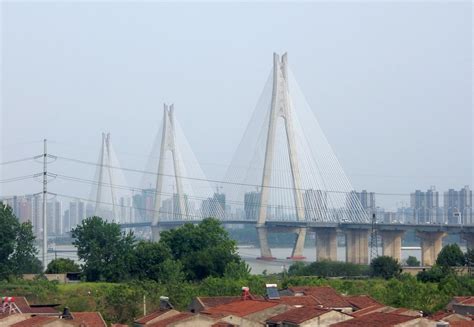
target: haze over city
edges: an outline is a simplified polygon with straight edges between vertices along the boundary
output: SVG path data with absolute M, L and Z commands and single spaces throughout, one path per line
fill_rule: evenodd
M 2 3 L 2 161 L 39 154 L 43 144 L 30 141 L 51 140 L 50 152 L 96 161 L 99 152 L 101 132 L 110 132 L 121 165 L 142 170 L 161 123 L 163 102 L 174 103 L 177 117 L 192 148 L 207 177 L 213 179 L 221 179 L 252 114 L 271 68 L 271 53 L 288 51 L 290 66 L 301 89 L 355 189 L 391 193 L 407 193 L 434 185 L 440 190 L 472 184 L 473 150 L 471 68 L 472 15 L 468 2 L 444 3 L 278 3 L 207 4 L 125 3 Z M 27 182 L 2 185 L 2 195 L 33 193 L 40 190 L 40 183 Z M 30 171 L 30 166 L 2 167 L 2 179 L 23 175 Z M 92 178 L 91 169 L 74 172 L 84 178 Z M 88 195 L 89 189 L 78 185 L 79 195 Z M 131 185 L 137 186 L 137 176 L 127 176 Z

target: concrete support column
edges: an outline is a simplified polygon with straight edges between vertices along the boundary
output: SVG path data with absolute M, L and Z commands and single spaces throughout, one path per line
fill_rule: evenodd
M 421 247 L 422 263 L 421 261 L 422 266 L 431 266 L 435 264 L 438 255 L 442 248 L 442 239 L 446 236 L 446 232 L 424 232 L 418 231 L 417 235 L 421 240 Z
M 467 249 L 474 249 L 474 233 L 464 232 L 461 235 L 461 236 L 465 241 L 466 239 L 467 245 Z
M 159 242 L 160 238 L 160 234 L 161 230 L 159 226 L 153 226 L 152 224 L 151 229 L 151 240 L 154 242 Z
M 382 238 L 382 250 L 384 256 L 389 256 L 395 259 L 400 263 L 401 261 L 401 256 L 402 238 L 405 231 L 395 230 L 386 230 L 384 231 L 379 231 Z
M 263 260 L 273 260 L 276 258 L 272 256 L 271 250 L 268 243 L 267 230 L 267 228 L 263 226 L 256 226 L 257 230 L 260 248 L 261 254 L 262 255 L 256 259 Z
M 324 260 L 337 261 L 337 232 L 336 228 L 316 228 L 316 260 L 319 261 Z
M 369 229 L 350 229 L 346 231 L 346 261 L 349 262 L 359 264 L 368 264 L 368 241 Z
M 306 232 L 306 228 L 298 228 L 297 231 L 297 235 L 291 256 L 286 259 L 297 260 L 302 260 L 306 259 L 303 254 Z

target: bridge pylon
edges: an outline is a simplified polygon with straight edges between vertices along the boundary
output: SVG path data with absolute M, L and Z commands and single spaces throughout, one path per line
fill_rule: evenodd
M 275 152 L 276 132 L 279 118 L 283 119 L 286 135 L 286 140 L 291 173 L 291 178 L 293 190 L 294 203 L 296 210 L 297 221 L 303 221 L 305 216 L 300 170 L 297 154 L 292 110 L 288 86 L 288 58 L 286 53 L 282 55 L 281 60 L 278 54 L 274 53 L 273 58 L 273 78 L 272 97 L 266 143 L 264 164 L 260 196 L 260 206 L 258 214 L 258 219 L 257 228 L 261 252 L 261 259 L 267 260 L 272 259 L 271 250 L 268 245 L 267 232 L 265 226 L 272 174 L 272 169 Z M 303 252 L 306 230 L 305 228 L 299 228 L 297 232 L 297 236 L 290 259 L 304 259 Z
M 165 156 L 167 151 L 171 152 L 175 178 L 176 192 L 179 212 L 176 214 L 181 215 L 181 219 L 184 219 L 188 216 L 187 213 L 181 177 L 182 177 L 176 142 L 174 111 L 174 104 L 168 105 L 164 103 L 162 133 L 159 158 L 155 191 L 154 210 L 152 225 L 152 240 L 156 242 L 159 241 L 159 227 L 161 208 L 161 200 L 163 192 L 163 178 L 165 170 Z

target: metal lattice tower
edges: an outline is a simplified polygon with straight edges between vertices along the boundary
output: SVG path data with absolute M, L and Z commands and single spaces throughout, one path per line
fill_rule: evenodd
M 376 225 L 377 222 L 375 212 L 372 216 L 371 224 L 370 243 L 370 260 L 371 262 L 374 258 L 378 257 L 378 235 Z

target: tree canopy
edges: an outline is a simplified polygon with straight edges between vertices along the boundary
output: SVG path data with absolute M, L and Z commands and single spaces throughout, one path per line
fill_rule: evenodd
M 20 223 L 13 213 L 11 208 L 5 205 L 0 202 L 0 279 L 4 279 L 10 276 L 18 276 L 25 273 L 40 273 L 42 269 L 40 261 L 36 258 L 37 252 L 35 245 L 35 238 L 33 232 L 31 222 Z
M 184 272 L 189 280 L 200 280 L 208 276 L 223 276 L 227 265 L 233 262 L 240 264 L 241 260 L 237 253 L 236 242 L 231 239 L 228 234 L 217 219 L 207 218 L 197 225 L 186 224 L 179 228 L 162 232 L 160 242 L 168 247 L 171 251 L 173 258 L 182 262 Z
M 437 258 L 436 263 L 438 265 L 445 268 L 460 266 L 464 266 L 465 262 L 465 257 L 463 253 L 458 244 L 450 244 L 443 247 Z
M 130 278 L 130 269 L 133 259 L 133 251 L 136 240 L 133 233 L 122 233 L 118 224 L 105 221 L 102 218 L 94 216 L 86 219 L 71 232 L 74 239 L 73 243 L 77 248 L 79 258 L 84 261 L 83 270 L 88 281 L 121 281 Z
M 70 272 L 79 272 L 80 268 L 78 264 L 77 264 L 72 260 L 68 258 L 59 258 L 51 261 L 48 265 L 46 271 L 46 273 L 51 274 L 62 274 Z
M 389 256 L 381 256 L 374 258 L 371 262 L 370 267 L 371 277 L 381 277 L 387 279 L 391 278 L 396 277 L 400 274 L 401 267 L 397 260 Z

